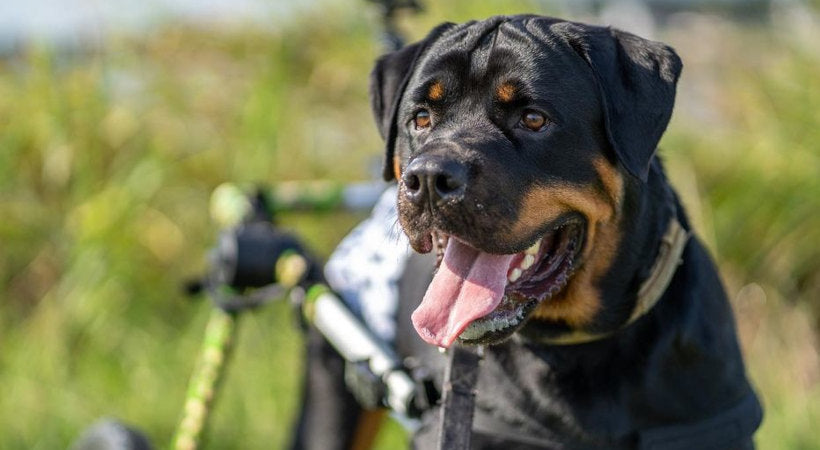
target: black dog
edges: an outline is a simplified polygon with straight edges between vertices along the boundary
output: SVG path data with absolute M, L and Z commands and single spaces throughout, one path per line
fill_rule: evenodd
M 440 376 L 443 359 L 434 346 L 448 347 L 455 342 L 488 345 L 480 371 L 473 442 L 477 448 L 736 449 L 753 447 L 751 436 L 761 421 L 760 405 L 745 376 L 730 306 L 714 265 L 702 244 L 690 234 L 687 218 L 654 153 L 671 115 L 682 62 L 670 47 L 617 30 L 534 16 L 515 16 L 437 27 L 426 39 L 380 58 L 372 76 L 373 109 L 387 145 L 386 179 L 398 179 L 399 220 L 415 251 L 439 257 L 414 256 L 400 285 L 397 349 Z M 305 403 L 297 446 L 339 447 L 363 440 L 354 425 L 364 418 L 344 391 L 338 360 L 320 339 L 313 335 Z M 423 426 L 414 438 L 414 446 L 427 449 L 435 445 L 435 407 L 424 413 Z M 439 266 L 431 282 L 432 264 Z M 409 322 L 425 342 L 414 336 Z

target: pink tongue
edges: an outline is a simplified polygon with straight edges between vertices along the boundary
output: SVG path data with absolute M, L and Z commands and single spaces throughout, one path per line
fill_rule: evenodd
M 412 321 L 419 335 L 428 343 L 442 347 L 449 347 L 462 331 L 474 320 L 486 315 L 495 309 L 501 302 L 507 282 L 507 272 L 514 255 L 495 255 L 482 252 L 463 243 L 454 238 L 450 238 L 442 262 L 421 303 L 412 315 Z

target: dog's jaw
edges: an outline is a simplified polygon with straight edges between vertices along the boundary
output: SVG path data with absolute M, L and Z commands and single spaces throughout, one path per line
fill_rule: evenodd
M 564 221 L 544 235 L 525 251 L 506 255 L 493 255 L 472 247 L 456 238 L 438 239 L 437 242 L 446 240 L 446 250 L 442 258 L 441 265 L 420 306 L 413 314 L 413 323 L 422 339 L 434 345 L 448 347 L 457 339 L 464 343 L 475 344 L 484 343 L 493 344 L 504 340 L 522 326 L 535 308 L 561 291 L 568 283 L 576 267 L 580 265 L 580 256 L 584 241 L 585 223 L 579 219 Z

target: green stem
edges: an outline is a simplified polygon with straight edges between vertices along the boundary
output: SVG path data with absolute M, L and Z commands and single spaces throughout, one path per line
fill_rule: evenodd
M 236 330 L 237 317 L 218 308 L 213 308 L 206 330 L 198 362 L 189 382 L 184 409 L 183 416 L 177 428 L 171 448 L 175 450 L 194 450 L 198 447 L 212 404 L 218 383 L 223 374 L 226 360 L 230 354 L 232 338 Z

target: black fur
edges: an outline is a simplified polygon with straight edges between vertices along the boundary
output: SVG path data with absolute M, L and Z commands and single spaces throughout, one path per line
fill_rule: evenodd
M 440 25 L 430 32 L 427 39 L 404 47 L 397 51 L 383 56 L 376 61 L 376 66 L 372 73 L 370 82 L 371 104 L 380 134 L 387 144 L 383 176 L 386 181 L 394 180 L 392 161 L 394 153 L 393 149 L 396 137 L 396 114 L 405 88 L 419 57 L 434 39 L 453 25 L 446 23 Z

